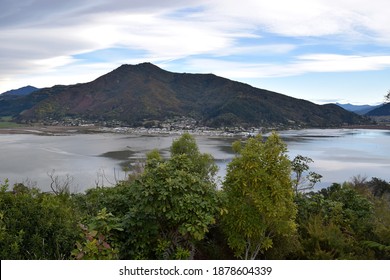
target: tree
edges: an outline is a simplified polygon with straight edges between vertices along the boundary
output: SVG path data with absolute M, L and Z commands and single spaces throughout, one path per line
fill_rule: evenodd
M 76 242 L 76 248 L 72 252 L 72 256 L 76 259 L 102 260 L 104 259 L 109 260 L 118 259 L 118 250 L 115 246 L 115 238 L 114 231 L 124 231 L 119 225 L 119 218 L 114 217 L 112 213 L 107 213 L 107 209 L 104 208 L 100 211 L 99 211 L 96 217 L 92 217 L 87 225 L 83 224 L 79 224 L 82 231 L 80 235 L 82 240 Z
M 309 168 L 308 164 L 313 162 L 312 158 L 301 156 L 303 155 L 297 155 L 291 163 L 293 174 L 295 175 L 293 181 L 293 187 L 297 195 L 300 192 L 309 190 L 314 188 L 314 185 L 320 181 L 322 177 L 321 175 L 311 171 L 308 173 Z
M 373 177 L 370 181 L 366 181 L 366 178 L 362 178 L 358 176 L 353 178 L 352 182 L 350 183 L 352 187 L 367 198 L 373 204 L 373 216 L 371 220 L 373 223 L 373 235 L 371 239 L 363 242 L 370 249 L 374 250 L 376 259 L 389 259 L 390 255 L 390 183 L 378 178 Z
M 303 248 L 302 253 L 298 258 L 313 259 L 366 259 L 373 258 L 374 253 L 363 246 L 363 242 L 370 240 L 374 237 L 373 233 L 374 225 L 373 223 L 374 219 L 372 204 L 367 198 L 361 195 L 347 183 L 342 185 L 334 183 L 330 187 L 314 193 L 309 193 L 296 197 L 297 204 L 299 209 L 297 218 L 301 243 Z
M 228 240 L 228 244 L 234 251 L 237 257 L 245 259 L 256 259 L 260 253 L 264 253 L 277 245 L 273 242 L 277 238 L 295 239 L 296 227 L 295 221 L 296 207 L 294 203 L 294 196 L 291 179 L 291 167 L 290 162 L 286 154 L 287 150 L 286 145 L 276 133 L 272 133 L 264 143 L 261 136 L 248 139 L 244 147 L 240 141 L 233 144 L 233 148 L 237 155 L 228 166 L 223 188 L 226 198 L 226 204 L 227 214 L 222 217 L 223 227 Z
M 385 96 L 385 103 L 386 103 L 390 102 L 390 90 L 388 90 L 387 94 Z
M 196 242 L 203 239 L 208 230 L 209 226 L 216 222 L 216 217 L 221 211 L 218 192 L 213 178 L 217 169 L 210 155 L 200 153 L 194 138 L 190 134 L 185 134 L 173 142 L 171 149 L 171 159 L 163 160 L 157 151 L 153 151 L 148 154 L 145 170 L 141 177 L 131 186 L 133 195 L 131 208 L 124 218 L 124 228 L 129 236 L 128 245 L 131 251 L 128 257 L 137 258 L 188 259 L 194 258 Z
M 184 155 L 190 159 L 192 166 L 193 170 L 192 171 L 196 173 L 205 180 L 209 183 L 214 185 L 215 183 L 214 179 L 218 169 L 217 165 L 214 162 L 212 155 L 205 153 L 200 153 L 199 149 L 196 142 L 195 138 L 188 133 L 184 133 L 181 137 L 173 141 L 170 151 L 171 151 L 171 157 L 174 158 L 177 156 Z
M 77 228 L 78 214 L 74 209 L 70 196 L 65 194 L 57 195 L 42 193 L 37 189 L 31 189 L 21 184 L 16 184 L 12 190 L 8 192 L 8 183 L 1 185 L 0 192 L 0 259 L 68 259 L 77 238 Z

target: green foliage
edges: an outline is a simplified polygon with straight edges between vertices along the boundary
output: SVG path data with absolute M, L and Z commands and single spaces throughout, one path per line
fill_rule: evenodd
M 363 242 L 363 245 L 370 249 L 375 251 L 375 258 L 380 259 L 390 259 L 390 250 L 388 249 L 390 246 L 390 183 L 374 177 L 369 182 L 364 178 L 358 176 L 353 178 L 351 185 L 354 189 L 369 199 L 373 206 L 373 216 L 371 222 L 373 226 L 372 233 L 372 238 Z
M 228 166 L 222 190 L 217 190 L 215 176 L 217 169 L 212 156 L 200 152 L 194 138 L 187 133 L 172 143 L 170 159 L 164 159 L 156 149 L 148 153 L 146 162 L 135 176 L 112 187 L 88 189 L 85 193 L 71 194 L 67 192 L 45 193 L 16 183 L 10 191 L 7 179 L 0 187 L 0 259 L 218 259 L 230 259 L 236 257 L 246 259 L 390 259 L 390 183 L 374 177 L 369 181 L 356 176 L 351 183 L 335 184 L 318 192 L 304 193 L 297 191 L 297 184 L 308 170 L 311 159 L 301 156 L 290 162 L 286 154 L 286 146 L 275 133 L 265 140 L 259 136 L 243 142 L 232 143 L 236 156 Z M 291 178 L 291 172 L 295 173 L 296 177 Z
M 1 187 L 0 196 L 0 259 L 68 259 L 77 235 L 77 214 L 73 209 L 73 205 L 69 196 L 57 196 L 50 194 L 42 193 L 36 189 L 30 189 L 20 184 L 16 185 L 12 191 L 7 191 L 7 183 Z
M 223 225 L 229 246 L 234 250 L 237 257 L 248 259 L 255 259 L 259 253 L 263 253 L 275 247 L 274 240 L 278 237 L 292 240 L 296 232 L 296 226 L 295 222 L 296 208 L 293 199 L 293 190 L 291 186 L 290 170 L 290 162 L 286 154 L 286 146 L 274 132 L 264 143 L 260 136 L 248 139 L 244 147 L 238 141 L 232 145 L 237 155 L 228 166 L 226 178 L 223 188 L 226 196 L 226 203 L 227 215 L 223 215 Z
M 298 155 L 292 160 L 291 164 L 294 177 L 293 182 L 293 187 L 297 195 L 300 192 L 309 190 L 315 187 L 313 186 L 321 180 L 322 176 L 316 173 L 308 170 L 310 169 L 308 164 L 313 162 L 312 158 L 301 156 L 303 155 Z
M 220 211 L 220 202 L 215 183 L 212 177 L 216 169 L 211 157 L 200 153 L 193 137 L 188 134 L 184 135 L 172 144 L 172 157 L 168 160 L 164 161 L 154 153 L 149 154 L 144 173 L 139 180 L 130 186 L 133 195 L 132 204 L 123 221 L 125 230 L 129 233 L 128 246 L 130 248 L 129 255 L 133 257 L 144 258 L 192 258 L 195 250 L 195 243 L 203 238 L 208 231 L 209 226 L 216 222 L 216 217 Z
M 181 137 L 173 141 L 172 145 L 170 149 L 171 153 L 171 156 L 179 155 L 183 155 L 184 154 L 191 158 L 196 157 L 198 157 L 200 154 L 195 138 L 188 133 L 184 133 Z
M 123 231 L 119 223 L 119 219 L 114 217 L 111 213 L 107 213 L 107 209 L 105 208 L 98 212 L 97 216 L 90 219 L 88 225 L 79 224 L 82 231 L 81 235 L 82 241 L 76 241 L 76 249 L 72 250 L 72 255 L 75 259 L 104 260 L 112 260 L 118 258 L 118 249 L 114 248 L 115 239 L 113 231 Z
M 350 258 L 349 254 L 350 254 L 349 250 L 351 247 L 352 240 L 345 236 L 338 225 L 332 221 L 325 223 L 323 221 L 324 217 L 319 214 L 315 215 L 312 215 L 303 227 L 307 233 L 307 237 L 301 240 L 302 244 L 309 259 L 321 260 L 326 259 Z
M 374 217 L 373 221 L 374 227 L 373 232 L 375 235 L 375 242 L 381 246 L 374 247 L 370 246 L 371 248 L 375 248 L 377 253 L 377 258 L 388 259 L 390 258 L 390 249 L 389 251 L 390 245 L 390 203 L 386 200 L 382 198 L 376 198 L 373 200 L 374 206 Z
M 131 184 L 131 182 L 119 182 L 116 186 L 112 187 L 99 187 L 86 190 L 85 194 L 75 194 L 71 197 L 77 206 L 79 212 L 80 211 L 84 217 L 92 217 L 97 216 L 99 211 L 104 208 L 106 208 L 108 212 L 113 213 L 116 217 L 120 217 L 127 213 L 131 203 L 131 199 L 132 193 L 129 187 L 127 186 Z
M 299 230 L 303 252 L 300 257 L 311 259 L 348 259 L 373 258 L 373 252 L 365 250 L 362 242 L 373 238 L 373 205 L 367 198 L 361 195 L 348 184 L 341 185 L 337 184 L 333 184 L 332 186 L 317 193 L 312 193 L 305 195 L 297 196 L 298 210 L 298 222 L 300 226 Z
M 22 125 L 17 123 L 12 120 L 12 117 L 8 116 L 3 116 L 5 117 L 0 117 L 0 128 L 12 128 L 19 127 Z
M 386 252 L 390 251 L 390 246 L 388 245 L 384 245 L 374 241 L 364 241 L 363 244 L 370 248 L 375 249 L 382 251 L 388 251 Z
M 187 133 L 184 133 L 181 137 L 173 141 L 171 148 L 171 154 L 172 158 L 183 156 L 187 157 L 191 162 L 191 172 L 196 173 L 204 180 L 211 184 L 215 187 L 214 177 L 219 169 L 214 162 L 213 157 L 209 154 L 204 153 L 200 153 L 199 149 L 197 145 L 194 137 Z
M 390 183 L 387 182 L 378 178 L 374 177 L 368 182 L 367 182 L 366 186 L 372 193 L 375 197 L 383 197 L 385 196 L 390 197 Z

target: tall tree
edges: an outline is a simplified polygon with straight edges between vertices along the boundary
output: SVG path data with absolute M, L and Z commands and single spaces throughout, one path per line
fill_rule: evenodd
M 8 182 L 4 184 L 0 184 L 0 259 L 68 259 L 78 236 L 77 222 L 79 218 L 79 214 L 75 209 L 70 197 L 68 194 L 55 195 L 47 193 L 43 193 L 39 190 L 34 188 L 30 189 L 22 184 L 15 184 L 12 191 L 8 190 Z
M 334 183 L 329 187 L 318 192 L 314 193 L 309 193 L 296 197 L 298 208 L 298 213 L 297 220 L 299 224 L 299 231 L 301 243 L 303 249 L 301 255 L 297 258 L 318 259 L 369 259 L 374 257 L 374 252 L 364 247 L 364 242 L 373 240 L 378 241 L 373 233 L 375 216 L 373 211 L 372 204 L 367 198 L 360 194 L 347 183 L 341 185 Z
M 313 189 L 316 183 L 320 182 L 322 175 L 312 171 L 308 171 L 310 166 L 308 164 L 314 162 L 311 158 L 300 155 L 298 155 L 291 161 L 293 176 L 294 178 L 292 182 L 296 195 L 297 193 Z
M 388 90 L 387 94 L 385 96 L 385 103 L 386 103 L 390 102 L 390 90 Z
M 203 239 L 210 225 L 214 224 L 220 211 L 219 195 L 213 177 L 217 169 L 211 156 L 200 153 L 194 138 L 190 134 L 185 134 L 180 138 L 173 142 L 171 150 L 172 154 L 170 159 L 164 161 L 156 150 L 148 155 L 144 173 L 138 181 L 132 186 L 134 195 L 130 211 L 124 219 L 128 221 L 129 231 L 131 235 L 130 247 L 134 250 L 134 254 L 141 258 L 186 259 L 194 257 L 196 242 Z
M 234 142 L 233 147 L 237 155 L 228 166 L 226 178 L 223 187 L 226 198 L 226 204 L 227 214 L 223 216 L 223 223 L 224 231 L 227 236 L 229 245 L 234 251 L 237 257 L 245 259 L 256 259 L 259 254 L 271 249 L 274 245 L 273 240 L 278 237 L 294 238 L 296 231 L 295 217 L 297 212 L 294 202 L 294 196 L 291 179 L 291 164 L 286 154 L 287 150 L 286 145 L 276 133 L 272 133 L 264 143 L 261 136 L 248 139 L 245 145 L 240 142 Z

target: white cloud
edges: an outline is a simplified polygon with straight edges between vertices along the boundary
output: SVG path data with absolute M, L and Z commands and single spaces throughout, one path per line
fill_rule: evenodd
M 297 57 L 289 63 L 280 64 L 276 63 L 263 63 L 241 62 L 230 61 L 218 59 L 192 59 L 187 64 L 188 68 L 195 69 L 204 73 L 212 73 L 233 79 L 250 78 L 284 77 L 289 76 L 293 76 L 311 72 L 353 72 L 362 71 L 381 70 L 390 67 L 390 56 L 359 56 L 331 54 L 312 54 L 310 55 L 302 55 Z
M 109 8 L 102 13 L 73 16 L 73 22 L 65 24 L 61 22 L 69 20 L 62 17 L 69 14 L 66 9 L 62 13 L 53 6 L 53 14 L 49 14 L 40 18 L 32 17 L 33 21 L 27 24 L 24 19 L 21 25 L 8 23 L 6 27 L 0 27 L 0 35 L 3 40 L 0 46 L 0 59 L 3 63 L 0 70 L 0 75 L 11 75 L 19 73 L 34 72 L 38 69 L 29 68 L 33 65 L 47 65 L 47 67 L 54 67 L 59 66 L 57 57 L 70 57 L 75 54 L 86 53 L 91 51 L 119 46 L 127 48 L 144 50 L 152 57 L 158 57 L 168 59 L 175 59 L 191 55 L 216 52 L 229 47 L 232 43 L 233 39 L 222 29 L 220 24 L 213 25 L 208 22 L 196 22 L 177 19 L 167 18 L 160 12 L 152 12 L 148 13 L 142 12 L 143 5 L 148 8 L 148 4 L 138 2 L 140 12 L 132 12 L 120 7 Z M 126 8 L 129 2 L 119 1 Z M 71 60 L 62 60 L 64 65 L 69 64 Z M 29 11 L 25 16 L 31 19 L 30 13 L 35 11 Z M 54 20 L 54 15 L 59 15 L 58 21 Z M 49 66 L 49 61 L 57 61 Z M 41 59 L 43 63 L 36 63 Z M 174 4 L 178 1 L 169 1 Z M 36 1 L 42 3 L 46 1 Z
M 0 80 L 0 92 L 7 90 L 16 80 L 38 78 L 37 73 L 46 74 L 54 69 L 58 70 L 57 75 L 45 76 L 46 80 L 52 79 L 56 83 L 81 82 L 80 77 L 95 76 L 101 72 L 94 70 L 95 61 L 82 61 L 86 64 L 74 72 L 67 70 L 75 64 L 75 55 L 116 47 L 143 51 L 142 57 L 129 57 L 122 61 L 111 61 L 103 65 L 99 64 L 99 69 L 112 70 L 111 66 L 123 63 L 141 62 L 142 59 L 170 66 L 169 61 L 181 59 L 188 67 L 187 72 L 211 72 L 231 78 L 291 76 L 308 72 L 357 71 L 377 70 L 390 66 L 388 53 L 366 55 L 355 51 L 353 46 L 357 43 L 377 44 L 386 46 L 390 44 L 390 18 L 387 11 L 387 0 L 297 0 L 293 1 L 279 0 L 266 1 L 252 0 L 237 1 L 233 0 L 190 1 L 172 0 L 161 1 L 125 0 L 107 1 L 72 0 L 62 1 L 40 0 L 2 0 L 0 4 Z M 303 38 L 316 38 L 315 44 L 344 45 L 348 45 L 349 55 L 338 55 L 336 51 L 329 54 L 316 50 L 307 55 L 299 53 Z M 268 39 L 270 32 L 286 39 L 276 42 Z M 95 72 L 82 75 L 82 69 Z
M 390 19 L 387 12 L 388 0 L 374 0 L 370 1 L 360 0 L 356 1 L 348 0 L 296 0 L 292 1 L 280 0 L 266 1 L 248 0 L 243 3 L 237 4 L 236 0 L 217 0 L 211 2 L 209 15 L 216 14 L 232 20 L 239 20 L 243 22 L 250 23 L 257 27 L 261 31 L 276 33 L 285 36 L 312 36 L 341 35 L 351 37 L 370 35 L 379 40 L 385 40 L 390 43 L 389 37 L 390 33 Z
M 51 69 L 65 65 L 75 62 L 76 62 L 76 60 L 69 56 L 57 56 L 59 57 L 54 57 L 46 59 L 40 59 L 35 62 L 36 65 L 40 67 L 43 67 L 47 69 Z
M 129 47 L 145 50 L 152 55 L 169 56 L 178 58 L 191 55 L 198 54 L 210 53 L 227 48 L 232 44 L 232 39 L 221 30 L 208 23 L 199 23 L 188 21 L 180 21 L 164 18 L 158 15 L 144 15 L 140 16 L 124 16 L 116 19 L 113 24 L 121 35 L 120 44 Z
M 357 71 L 361 71 L 380 70 L 390 66 L 390 56 L 366 56 L 348 55 L 326 54 L 313 54 L 309 55 L 305 55 L 298 57 L 299 61 L 295 64 L 305 72 L 336 72 Z
M 251 56 L 259 55 L 268 56 L 278 54 L 285 54 L 290 52 L 297 48 L 297 46 L 292 44 L 267 44 L 251 46 L 241 46 L 237 44 L 234 46 L 220 50 L 219 52 L 214 54 L 216 56 L 221 56 L 240 55 L 244 56 L 245 55 L 253 55 Z

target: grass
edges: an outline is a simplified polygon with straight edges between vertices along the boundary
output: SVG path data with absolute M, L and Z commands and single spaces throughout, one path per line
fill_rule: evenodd
M 22 125 L 12 121 L 12 117 L 10 116 L 3 116 L 5 117 L 0 117 L 0 129 L 3 128 L 14 128 L 21 127 Z

